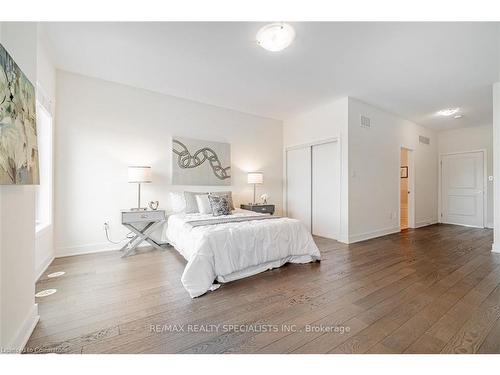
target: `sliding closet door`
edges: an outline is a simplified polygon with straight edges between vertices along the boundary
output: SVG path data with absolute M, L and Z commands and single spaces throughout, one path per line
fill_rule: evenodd
M 312 233 L 319 236 L 338 240 L 340 212 L 340 174 L 339 151 L 339 146 L 338 142 L 332 142 L 312 146 Z
M 309 146 L 305 148 L 287 150 L 286 170 L 287 180 L 287 216 L 293 218 L 297 219 L 303 222 L 310 231 L 311 227 L 311 150 Z

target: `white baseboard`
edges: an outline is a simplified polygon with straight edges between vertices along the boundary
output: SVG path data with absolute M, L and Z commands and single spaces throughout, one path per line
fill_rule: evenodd
M 494 224 L 495 223 L 491 222 L 486 224 L 486 228 L 490 229 L 494 229 Z
M 500 253 L 500 245 L 497 243 L 493 243 L 492 246 L 492 252 L 495 253 Z
M 337 240 L 337 241 L 345 244 L 349 244 L 349 240 L 347 236 L 345 235 L 341 235 Z
M 113 244 L 106 242 L 101 243 L 97 243 L 77 246 L 67 247 L 62 247 L 56 248 L 55 258 L 65 257 L 69 256 L 82 255 L 103 252 L 120 250 L 124 243 L 122 244 Z M 145 247 L 152 246 L 146 243 L 142 243 L 137 247 Z
M 347 243 L 353 243 L 362 241 L 387 235 L 400 232 L 400 228 L 399 226 L 397 227 L 392 227 L 378 230 L 349 236 L 349 242 Z
M 42 275 L 47 269 L 54 259 L 54 256 L 50 256 L 52 257 L 48 257 L 45 261 L 40 267 L 37 271 L 36 281 L 38 281 Z
M 418 228 L 424 227 L 426 226 L 433 225 L 438 223 L 438 220 L 436 219 L 425 219 L 427 220 L 422 220 L 415 223 L 415 229 Z
M 4 349 L 11 351 L 14 353 L 19 353 L 23 350 L 27 343 L 35 327 L 39 320 L 38 309 L 38 305 L 34 304 L 20 327 L 17 332 L 15 336 L 10 342 Z

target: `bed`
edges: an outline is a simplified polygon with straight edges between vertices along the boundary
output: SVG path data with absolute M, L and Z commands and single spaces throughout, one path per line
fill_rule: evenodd
M 231 214 L 222 218 L 207 214 L 195 213 L 191 214 L 181 213 L 169 215 L 164 237 L 187 261 L 181 280 L 184 287 L 192 298 L 200 296 L 211 290 L 217 289 L 221 283 L 229 282 L 282 266 L 286 263 L 307 263 L 321 260 L 320 253 L 309 232 L 300 221 L 288 218 L 270 216 L 236 208 Z

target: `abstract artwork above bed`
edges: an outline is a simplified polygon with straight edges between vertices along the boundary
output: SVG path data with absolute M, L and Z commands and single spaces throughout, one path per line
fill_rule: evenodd
M 39 184 L 38 152 L 36 124 L 36 100 L 34 87 L 0 43 L 0 185 L 31 184 Z
M 231 185 L 231 152 L 229 143 L 225 143 L 184 138 L 177 137 L 173 137 L 172 142 L 172 185 L 200 185 L 204 186 L 223 185 Z

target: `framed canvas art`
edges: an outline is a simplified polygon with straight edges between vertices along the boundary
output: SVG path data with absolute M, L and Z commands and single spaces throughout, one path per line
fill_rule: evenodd
M 39 167 L 36 122 L 36 105 L 35 88 L 1 44 L 0 45 L 0 185 L 8 185 L 39 184 Z
M 225 143 L 184 138 L 177 137 L 173 137 L 172 142 L 172 184 L 177 185 L 202 185 L 204 186 L 231 185 L 231 152 L 229 143 Z
M 403 178 L 408 178 L 408 166 L 401 166 L 400 173 L 400 177 Z

